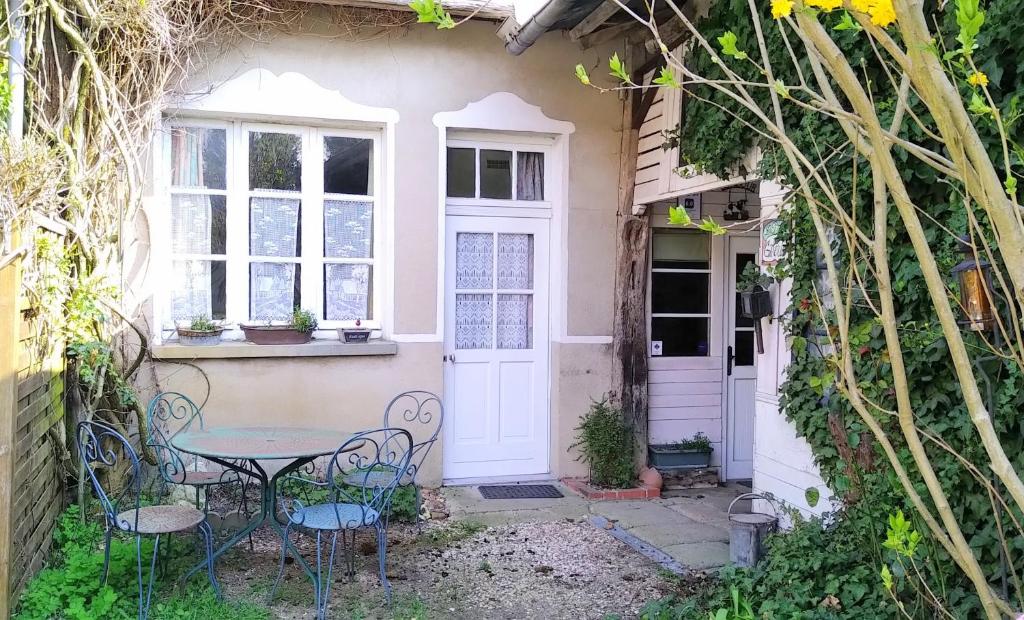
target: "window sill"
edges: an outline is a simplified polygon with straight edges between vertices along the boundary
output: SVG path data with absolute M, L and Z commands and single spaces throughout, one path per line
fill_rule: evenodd
M 230 359 L 260 358 L 329 357 L 394 355 L 398 352 L 397 344 L 391 341 L 375 340 L 364 343 L 345 343 L 335 340 L 314 340 L 308 343 L 302 344 L 260 345 L 239 341 L 223 341 L 219 344 L 202 346 L 182 345 L 174 341 L 152 347 L 152 357 L 157 360 Z

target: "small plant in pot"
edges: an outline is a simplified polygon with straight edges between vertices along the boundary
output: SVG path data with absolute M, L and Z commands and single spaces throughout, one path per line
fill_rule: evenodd
M 772 315 L 771 298 L 768 289 L 775 280 L 767 274 L 762 272 L 754 262 L 747 264 L 737 281 L 737 288 L 740 294 L 740 308 L 742 317 L 756 320 Z
M 275 324 L 271 321 L 259 324 L 243 324 L 241 327 L 248 341 L 257 344 L 301 344 L 309 342 L 318 325 L 317 317 L 311 312 L 296 307 L 289 322 Z
M 343 342 L 350 343 L 360 343 L 367 342 L 370 336 L 371 330 L 362 326 L 361 319 L 355 320 L 355 327 L 338 328 L 339 337 Z
M 190 346 L 213 345 L 218 344 L 221 340 L 222 332 L 226 329 L 223 325 L 216 323 L 205 316 L 197 316 L 190 321 L 187 325 L 177 325 L 176 330 L 180 344 Z
M 652 466 L 659 469 L 703 469 L 709 466 L 713 447 L 707 436 L 699 432 L 689 439 L 684 439 L 675 443 L 649 445 L 649 453 Z

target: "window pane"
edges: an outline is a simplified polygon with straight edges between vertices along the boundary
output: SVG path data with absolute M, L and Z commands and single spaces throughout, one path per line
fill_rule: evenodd
M 754 324 L 753 320 L 742 316 L 741 309 L 740 293 L 737 292 L 735 301 L 734 314 L 734 318 L 735 326 L 740 327 L 750 327 Z M 748 253 L 738 253 L 736 256 L 736 270 L 735 274 L 738 283 L 739 278 L 748 264 L 755 262 L 755 255 Z
M 447 148 L 447 197 L 476 197 L 476 189 L 475 150 L 471 148 Z
M 252 197 L 250 201 L 250 236 L 249 253 L 254 256 L 294 257 L 300 256 L 300 201 L 295 199 L 281 198 L 264 198 Z
M 324 138 L 324 191 L 330 193 L 372 195 L 372 170 L 371 166 L 372 140 L 368 139 L 329 136 Z
M 456 242 L 456 289 L 488 289 L 493 287 L 494 247 L 494 236 L 490 233 L 457 233 Z
M 328 320 L 372 319 L 372 311 L 370 303 L 372 291 L 372 269 L 369 265 L 357 264 L 326 264 L 324 268 L 324 317 Z
M 662 355 L 667 357 L 682 356 L 707 356 L 709 347 L 708 332 L 708 318 L 682 318 L 652 317 L 651 341 L 662 341 Z
M 511 151 L 490 150 L 482 149 L 480 153 L 480 198 L 512 199 L 511 173 Z
M 544 200 L 544 154 L 536 152 L 517 152 L 517 187 L 516 196 L 518 200 L 537 201 Z
M 292 263 L 251 262 L 250 267 L 250 319 L 257 321 L 290 319 L 295 308 L 301 306 L 300 281 L 300 265 Z
M 493 294 L 456 294 L 455 322 L 456 326 L 456 349 L 492 349 L 492 308 Z
M 226 197 L 189 194 L 172 194 L 171 199 L 171 240 L 172 252 L 176 254 L 224 254 L 226 250 Z
M 532 349 L 533 315 L 533 295 L 527 294 L 497 294 L 497 349 Z
M 734 366 L 750 366 L 754 365 L 754 331 L 735 331 L 735 337 Z
M 533 289 L 533 235 L 529 234 L 509 233 L 499 233 L 498 237 L 497 276 L 497 287 L 503 289 Z
M 652 263 L 655 268 L 697 269 L 709 269 L 709 235 L 704 233 L 696 233 L 673 231 L 665 231 L 653 232 L 652 243 Z
M 189 321 L 198 317 L 205 317 L 213 319 L 225 319 L 225 261 L 216 261 L 192 260 L 188 261 L 173 261 L 172 266 L 171 299 L 171 321 Z
M 373 222 L 373 204 L 369 202 L 357 202 L 324 200 L 324 257 L 359 258 L 372 258 Z
M 702 273 L 654 272 L 652 276 L 651 297 L 651 312 L 658 313 L 702 314 L 709 312 L 709 274 Z
M 297 191 L 301 190 L 301 137 L 293 134 L 262 132 L 249 132 L 249 188 L 253 190 L 278 190 Z
M 170 130 L 172 170 L 171 184 L 175 187 L 218 189 L 222 190 L 226 189 L 226 133 L 224 129 L 213 129 L 193 127 L 175 127 Z

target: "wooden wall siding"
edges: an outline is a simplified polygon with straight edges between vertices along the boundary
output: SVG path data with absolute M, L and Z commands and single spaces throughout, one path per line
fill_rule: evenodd
M 636 177 L 634 188 L 634 204 L 641 204 L 645 197 L 657 194 L 661 175 L 660 166 L 664 159 L 664 151 L 662 146 L 665 142 L 665 138 L 662 133 L 665 128 L 666 120 L 664 116 L 666 109 L 666 103 L 664 97 L 665 89 L 659 89 L 641 127 L 639 137 Z M 645 83 L 649 83 L 654 74 L 649 74 L 645 78 Z
M 32 321 L 24 318 L 30 314 L 27 299 L 21 297 L 17 300 L 21 318 L 10 341 L 18 343 L 17 360 L 17 388 L 13 424 L 14 455 L 11 475 L 12 485 L 9 524 L 11 535 L 9 554 L 10 568 L 8 588 L 11 601 L 16 601 L 21 589 L 43 566 L 50 549 L 53 530 L 64 504 L 64 495 L 59 466 L 65 437 L 63 395 L 63 346 L 40 346 L 41 337 Z
M 651 443 L 665 443 L 691 437 L 698 432 L 704 433 L 711 441 L 715 450 L 712 456 L 712 465 L 718 467 L 721 463 L 723 446 L 722 439 L 722 410 L 723 406 L 722 377 L 722 357 L 684 358 L 651 357 L 649 379 L 649 431 Z

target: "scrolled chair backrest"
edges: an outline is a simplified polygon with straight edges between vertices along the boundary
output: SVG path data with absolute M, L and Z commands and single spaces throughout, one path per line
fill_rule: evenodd
M 403 428 L 418 437 L 423 436 L 423 440 L 413 443 L 410 468 L 407 474 L 413 480 L 439 434 L 443 423 L 444 409 L 442 401 L 436 394 L 422 390 L 412 390 L 400 394 L 392 399 L 385 408 L 384 427 Z
M 407 430 L 400 428 L 383 428 L 355 434 L 338 448 L 329 460 L 326 474 L 332 502 L 338 511 L 337 504 L 352 504 L 360 507 L 359 519 L 336 513 L 338 521 L 352 527 L 371 525 L 387 511 L 393 494 L 401 479 L 409 470 L 413 447 L 412 438 Z M 351 485 L 352 480 L 357 480 L 361 484 Z
M 79 454 L 96 493 L 103 507 L 108 527 L 112 526 L 122 530 L 137 531 L 141 494 L 141 469 L 139 457 L 127 439 L 111 426 L 99 422 L 83 421 L 77 425 L 77 435 Z M 97 471 L 103 469 L 108 469 L 113 472 L 119 470 L 121 461 L 128 461 L 124 484 L 120 489 L 109 493 L 101 483 Z M 133 514 L 125 518 L 119 518 L 118 515 L 133 510 Z
M 196 425 L 199 431 L 204 428 L 201 410 L 189 397 L 177 392 L 163 392 L 158 394 L 150 401 L 147 412 L 148 432 L 148 444 L 153 448 L 158 460 L 158 469 L 163 479 L 170 483 L 180 483 L 184 480 L 187 464 L 179 451 L 173 448 L 170 441 L 179 433 L 189 429 Z M 172 425 L 176 427 L 172 432 Z M 193 465 L 197 465 L 193 459 Z

